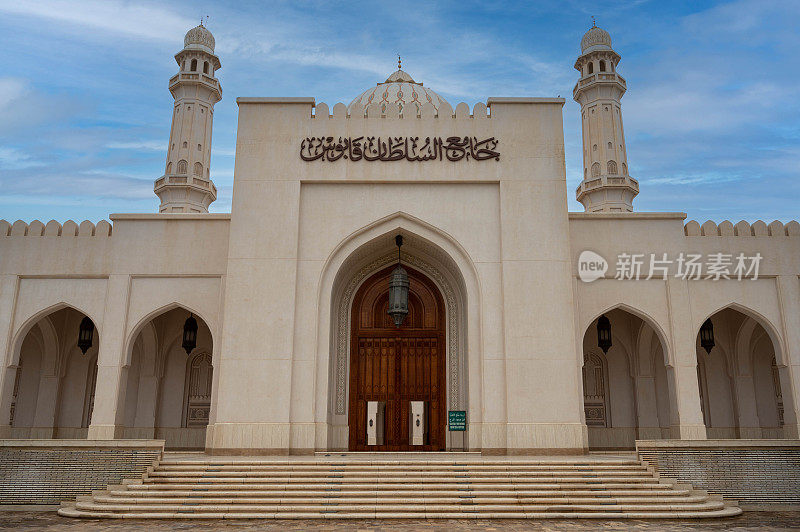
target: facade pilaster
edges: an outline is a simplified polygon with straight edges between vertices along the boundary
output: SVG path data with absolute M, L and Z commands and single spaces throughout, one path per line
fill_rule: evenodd
M 782 398 L 783 402 L 784 438 L 800 438 L 800 421 L 797 416 L 800 411 L 800 278 L 795 275 L 781 275 L 776 278 L 782 319 L 782 327 L 784 335 L 783 360 L 778 362 Z
M 3 362 L 0 375 L 0 416 L 0 438 L 10 437 L 10 414 L 13 397 L 13 390 L 16 377 L 18 361 L 13 361 L 12 342 L 14 313 L 15 309 L 18 280 L 18 275 L 0 275 L 0 354 Z
M 123 437 L 124 419 L 125 389 L 127 382 L 127 372 L 125 366 L 125 343 L 127 312 L 130 289 L 130 276 L 126 274 L 109 275 L 104 312 L 102 331 L 99 331 L 99 344 L 97 376 L 93 413 L 88 432 L 88 439 L 114 439 Z
M 672 439 L 706 439 L 706 427 L 703 419 L 697 371 L 696 337 L 692 320 L 687 281 L 671 278 L 667 282 L 667 292 L 670 311 L 671 341 L 672 345 L 671 370 L 667 368 L 669 392 L 671 405 L 671 424 Z

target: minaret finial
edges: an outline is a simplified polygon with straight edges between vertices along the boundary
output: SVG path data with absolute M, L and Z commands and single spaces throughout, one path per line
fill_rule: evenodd
M 398 70 L 401 70 L 402 68 L 401 61 L 401 57 L 402 56 L 398 55 Z
M 591 16 L 592 22 L 592 26 L 593 28 L 597 26 L 596 25 L 595 16 Z

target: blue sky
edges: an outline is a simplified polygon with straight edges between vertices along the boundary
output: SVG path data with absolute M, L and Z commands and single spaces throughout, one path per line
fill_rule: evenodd
M 569 209 L 583 211 L 573 196 L 581 174 L 579 108 L 570 95 L 578 74 L 573 68 L 581 36 L 591 26 L 591 15 L 611 34 L 615 50 L 623 57 L 618 70 L 629 82 L 622 106 L 631 175 L 641 180 L 641 191 L 634 204 L 638 211 L 682 211 L 697 220 L 797 220 L 800 195 L 800 0 L 744 0 L 731 2 L 657 1 L 421 2 L 292 2 L 222 1 L 158 2 L 37 0 L 0 0 L 0 48 L 4 54 L 0 79 L 0 219 L 100 220 L 115 212 L 157 212 L 158 200 L 152 191 L 153 181 L 163 173 L 173 103 L 166 84 L 177 68 L 172 56 L 182 48 L 183 34 L 207 14 L 223 67 L 218 74 L 225 94 L 216 107 L 211 172 L 220 194 L 211 211 L 230 211 L 238 96 L 312 96 L 322 103 L 347 102 L 394 71 L 397 53 L 403 56 L 404 70 L 455 103 L 484 101 L 491 96 L 561 96 L 567 98 L 564 113 Z

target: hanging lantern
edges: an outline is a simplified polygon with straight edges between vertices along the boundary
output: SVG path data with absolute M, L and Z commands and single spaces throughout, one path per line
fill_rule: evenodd
M 715 344 L 715 340 L 714 335 L 713 324 L 710 319 L 707 319 L 701 327 L 700 332 L 700 344 L 706 351 L 709 355 L 711 351 Z
M 197 342 L 197 336 L 198 324 L 191 314 L 188 319 L 185 321 L 183 331 L 183 338 L 182 345 L 188 356 L 196 346 Z
M 609 348 L 612 346 L 611 329 L 611 325 L 609 319 L 603 314 L 598 320 L 597 324 L 598 346 L 602 349 L 604 353 L 607 353 Z
M 92 321 L 89 317 L 84 317 L 80 324 L 77 346 L 82 350 L 82 354 L 86 354 L 87 350 L 92 346 L 93 342 L 94 325 Z
M 389 300 L 388 313 L 393 319 L 396 327 L 400 327 L 408 313 L 408 305 L 409 283 L 407 272 L 400 264 L 400 248 L 403 242 L 402 235 L 397 235 L 395 241 L 398 248 L 398 264 L 391 274 L 389 289 Z

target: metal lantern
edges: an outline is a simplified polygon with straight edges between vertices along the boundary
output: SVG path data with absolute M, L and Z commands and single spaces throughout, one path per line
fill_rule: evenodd
M 94 325 L 92 321 L 89 317 L 84 317 L 80 324 L 77 346 L 82 350 L 82 354 L 86 354 L 87 350 L 92 346 L 93 342 Z
M 608 350 L 612 345 L 611 326 L 609 319 L 604 315 L 599 317 L 597 324 L 598 346 L 602 349 L 605 354 Z
M 197 336 L 198 324 L 191 314 L 190 315 L 185 322 L 183 329 L 183 338 L 182 345 L 188 356 L 196 346 L 197 342 Z
M 388 313 L 393 319 L 396 327 L 400 327 L 408 313 L 408 304 L 409 284 L 408 275 L 405 269 L 400 265 L 400 248 L 403 242 L 402 235 L 397 235 L 395 241 L 398 248 L 398 265 L 393 271 L 391 275 L 389 287 L 389 300 Z
M 707 319 L 701 327 L 700 332 L 700 344 L 706 351 L 709 355 L 711 351 L 715 344 L 715 340 L 714 335 L 713 324 L 710 319 Z

